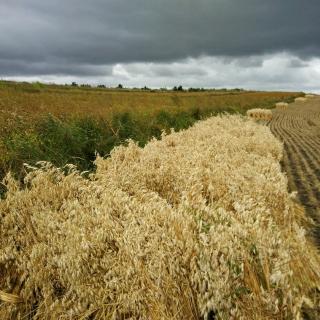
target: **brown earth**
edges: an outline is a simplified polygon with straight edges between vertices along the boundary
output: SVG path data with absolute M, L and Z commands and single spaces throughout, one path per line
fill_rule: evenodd
M 320 244 L 320 174 L 320 97 L 309 99 L 304 103 L 299 102 L 290 104 L 287 110 L 274 110 L 272 120 L 269 124 L 271 130 L 280 140 L 284 142 L 284 151 L 283 166 L 288 176 L 289 188 L 292 191 L 298 191 L 298 199 L 305 208 L 307 212 L 318 225 L 316 236 L 316 241 Z
M 314 221 L 315 225 L 311 230 L 311 235 L 320 250 L 320 97 L 309 99 L 304 103 L 299 102 L 290 104 L 287 110 L 274 110 L 272 119 L 269 124 L 270 128 L 274 135 L 284 142 L 284 157 L 282 162 L 283 167 L 287 174 L 290 191 L 298 191 L 298 201 L 304 206 L 307 213 Z M 320 319 L 320 293 L 316 288 L 314 293 L 319 303 L 315 308 L 305 308 L 304 319 Z

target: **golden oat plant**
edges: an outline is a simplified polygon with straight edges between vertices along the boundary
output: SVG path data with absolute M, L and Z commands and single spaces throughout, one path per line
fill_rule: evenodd
M 30 168 L 23 187 L 8 173 L 5 182 L 8 190 L 5 199 L 0 202 L 1 221 L 0 226 L 0 284 L 1 292 L 0 319 L 199 319 L 209 315 L 219 319 L 299 319 L 303 303 L 312 304 L 311 290 L 319 287 L 320 271 L 318 253 L 305 237 L 305 230 L 301 222 L 305 212 L 295 203 L 294 195 L 288 193 L 287 179 L 281 170 L 282 145 L 271 133 L 268 127 L 260 125 L 244 117 L 234 115 L 214 117 L 197 123 L 189 129 L 162 135 L 161 140 L 152 139 L 143 149 L 132 141 L 128 145 L 115 148 L 109 158 L 96 157 L 97 170 L 86 179 L 74 166 L 68 166 L 68 173 L 48 163 L 39 163 L 38 167 Z

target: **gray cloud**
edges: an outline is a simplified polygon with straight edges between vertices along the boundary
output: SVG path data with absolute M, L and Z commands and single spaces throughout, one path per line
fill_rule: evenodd
M 307 65 L 309 64 L 305 61 L 301 60 L 297 58 L 295 58 L 288 61 L 288 66 L 292 68 L 301 68 L 309 66 Z
M 320 0 L 310 0 L 304 2 L 297 0 L 196 0 L 93 0 L 89 1 L 69 0 L 53 0 L 49 1 L 33 0 L 2 0 L 0 4 L 0 76 L 40 76 L 44 75 L 96 77 L 108 77 L 115 64 L 129 64 L 142 62 L 146 65 L 138 71 L 148 77 L 153 74 L 161 77 L 182 75 L 200 79 L 206 76 L 207 70 L 196 67 L 179 69 L 168 68 L 168 63 L 178 62 L 189 57 L 198 58 L 209 56 L 224 58 L 226 64 L 236 60 L 244 67 L 253 69 L 263 65 L 263 55 L 287 52 L 297 57 L 289 67 L 303 67 L 305 62 L 320 55 L 320 30 L 318 23 L 320 12 Z M 150 63 L 158 65 L 151 68 Z M 123 74 L 123 79 L 127 79 L 127 75 Z
M 60 83 L 64 83 L 75 81 L 79 83 L 104 84 L 111 86 L 116 86 L 119 82 L 127 87 L 131 87 L 148 85 L 150 87 L 171 87 L 182 84 L 185 87 L 214 87 L 218 88 L 227 87 L 231 88 L 238 87 L 247 89 L 268 90 L 283 90 L 316 92 L 320 93 L 320 58 L 312 58 L 305 62 L 294 55 L 286 53 L 279 53 L 277 54 L 271 54 L 248 57 L 239 57 L 235 59 L 227 59 L 224 57 L 209 57 L 189 58 L 173 62 L 163 62 L 147 63 L 143 62 L 116 64 L 111 68 L 110 72 L 103 75 L 79 75 L 75 76 L 68 75 L 48 76 L 44 75 L 32 76 L 8 77 L 14 79 L 32 81 L 52 81 Z M 299 65 L 298 69 L 295 65 Z
M 112 66 L 108 65 L 104 66 L 93 65 L 89 64 L 79 64 L 71 62 L 61 61 L 54 59 L 50 61 L 41 61 L 37 62 L 33 61 L 16 60 L 4 59 L 0 59 L 0 69 L 2 74 L 9 76 L 18 76 L 25 75 L 23 76 L 44 75 L 55 75 L 94 76 L 105 76 L 112 73 Z

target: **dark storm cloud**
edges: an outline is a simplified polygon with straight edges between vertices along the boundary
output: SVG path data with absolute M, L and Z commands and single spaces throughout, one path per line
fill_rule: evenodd
M 303 1 L 299 0 L 171 0 L 53 0 L 49 1 L 37 0 L 0 0 L 0 76 L 13 75 L 25 75 L 62 74 L 77 75 L 108 74 L 110 70 L 100 67 L 117 63 L 142 62 L 171 62 L 189 57 L 208 56 L 227 56 L 232 57 L 249 56 L 282 51 L 291 52 L 304 59 L 320 55 L 320 30 L 319 26 L 320 0 Z M 251 66 L 263 63 L 258 59 L 245 61 Z
M 0 69 L 2 74 L 9 76 L 19 76 L 23 75 L 27 76 L 40 75 L 72 75 L 79 76 L 83 75 L 90 76 L 106 76 L 112 74 L 112 67 L 108 65 L 109 66 L 102 66 L 81 64 L 77 64 L 70 62 L 48 61 L 43 61 L 39 62 L 20 60 L 0 59 Z

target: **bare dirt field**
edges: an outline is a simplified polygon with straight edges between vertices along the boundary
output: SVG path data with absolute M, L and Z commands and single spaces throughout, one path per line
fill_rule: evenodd
M 320 97 L 316 97 L 303 102 L 298 102 L 290 104 L 286 110 L 275 110 L 273 114 L 273 119 L 269 124 L 272 131 L 280 140 L 284 142 L 284 151 L 283 166 L 288 176 L 290 191 L 298 191 L 298 199 L 305 208 L 307 213 L 313 218 L 317 225 L 315 229 L 315 238 L 320 248 Z
M 282 163 L 288 177 L 289 189 L 298 192 L 298 199 L 305 208 L 306 212 L 315 221 L 315 226 L 312 230 L 312 235 L 319 249 L 320 247 L 320 97 L 309 99 L 305 103 L 298 102 L 290 104 L 288 108 L 284 110 L 274 110 L 272 119 L 269 124 L 271 130 L 284 144 L 284 157 Z M 320 313 L 320 307 L 314 308 L 306 308 L 304 312 L 304 319 L 319 319 Z M 316 290 L 314 294 L 319 298 L 319 291 Z

